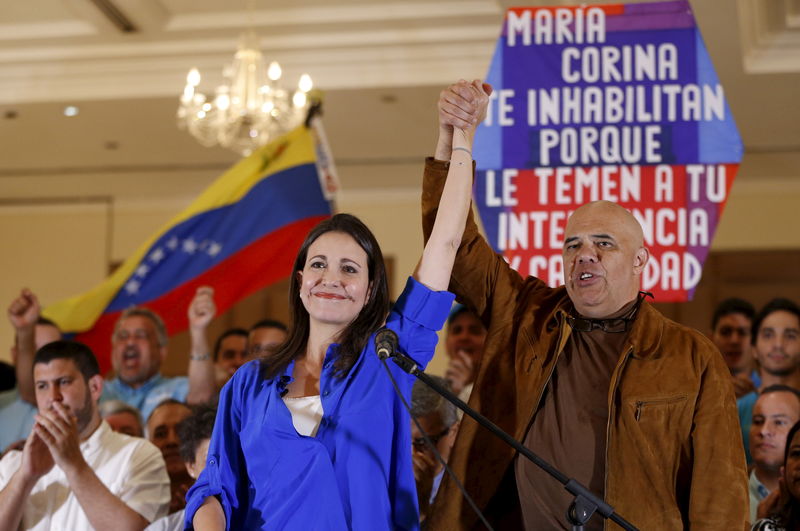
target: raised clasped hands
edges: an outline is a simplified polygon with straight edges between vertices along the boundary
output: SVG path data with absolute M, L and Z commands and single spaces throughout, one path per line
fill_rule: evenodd
M 478 125 L 485 119 L 492 88 L 489 84 L 476 80 L 469 82 L 462 79 L 441 91 L 438 103 L 438 111 L 440 131 L 440 135 L 444 134 L 452 136 L 454 129 L 461 129 L 471 140 Z

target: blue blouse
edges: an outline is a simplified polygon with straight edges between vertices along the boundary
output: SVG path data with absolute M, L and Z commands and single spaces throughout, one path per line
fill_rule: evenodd
M 253 361 L 240 368 L 222 390 L 205 469 L 187 495 L 185 528 L 190 529 L 195 512 L 207 496 L 217 496 L 225 512 L 228 529 L 343 530 L 418 529 L 418 508 L 411 456 L 410 418 L 376 354 L 372 338 L 344 379 L 334 375 L 337 344 L 331 345 L 326 353 L 320 378 L 320 391 L 324 414 L 316 437 L 301 436 L 294 430 L 290 413 L 280 396 L 292 380 L 293 362 L 280 378 L 266 380 L 260 377 L 258 361 Z M 411 278 L 388 318 L 386 325 L 398 334 L 400 349 L 424 367 L 432 358 L 437 340 L 436 331 L 443 325 L 455 296 L 447 292 L 434 292 Z M 388 365 L 404 396 L 408 401 L 414 379 L 389 360 Z

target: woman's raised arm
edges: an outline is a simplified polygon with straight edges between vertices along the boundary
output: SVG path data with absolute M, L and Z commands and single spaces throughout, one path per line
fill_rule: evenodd
M 436 151 L 436 158 L 450 161 L 449 170 L 432 231 L 414 275 L 417 280 L 431 289 L 439 291 L 447 290 L 455 258 L 460 244 L 471 203 L 473 166 L 472 161 L 472 147 L 476 129 L 486 115 L 491 87 L 478 80 L 471 82 L 461 80 L 442 91 L 438 102 L 439 134 Z

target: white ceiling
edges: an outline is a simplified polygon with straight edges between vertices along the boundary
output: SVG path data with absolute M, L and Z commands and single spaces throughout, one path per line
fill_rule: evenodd
M 307 70 L 325 92 L 325 122 L 345 189 L 418 186 L 415 172 L 387 184 L 369 170 L 377 165 L 406 165 L 431 152 L 435 133 L 434 105 L 440 88 L 455 79 L 483 76 L 487 68 L 505 8 L 517 2 L 486 0 L 327 1 L 323 0 L 107 0 L 129 19 L 137 30 L 128 34 L 116 28 L 96 6 L 102 0 L 27 0 L 0 2 L 0 186 L 4 177 L 104 172 L 223 169 L 237 157 L 223 150 L 203 148 L 175 126 L 174 115 L 187 70 L 194 65 L 205 75 L 201 89 L 210 90 L 221 81 L 222 66 L 230 62 L 240 33 L 251 26 L 258 32 L 266 57 L 282 62 L 286 78 L 292 80 Z M 800 155 L 800 30 L 800 0 L 692 0 L 693 7 L 749 153 L 790 157 L 794 162 Z M 61 112 L 66 103 L 80 106 L 80 115 L 67 119 Z M 569 4 L 578 2 L 532 0 L 521 4 Z

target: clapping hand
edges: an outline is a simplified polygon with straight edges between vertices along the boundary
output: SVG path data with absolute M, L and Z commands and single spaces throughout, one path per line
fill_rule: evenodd
M 76 471 L 86 464 L 80 449 L 80 437 L 76 417 L 60 402 L 56 401 L 52 404 L 52 409 L 41 412 L 36 416 L 36 422 L 34 426 L 34 432 L 46 446 L 54 462 L 68 475 L 72 472 Z
M 41 477 L 48 473 L 53 467 L 55 463 L 46 444 L 39 436 L 35 426 L 22 447 L 22 463 L 20 471 L 23 475 L 31 484 L 34 483 Z

